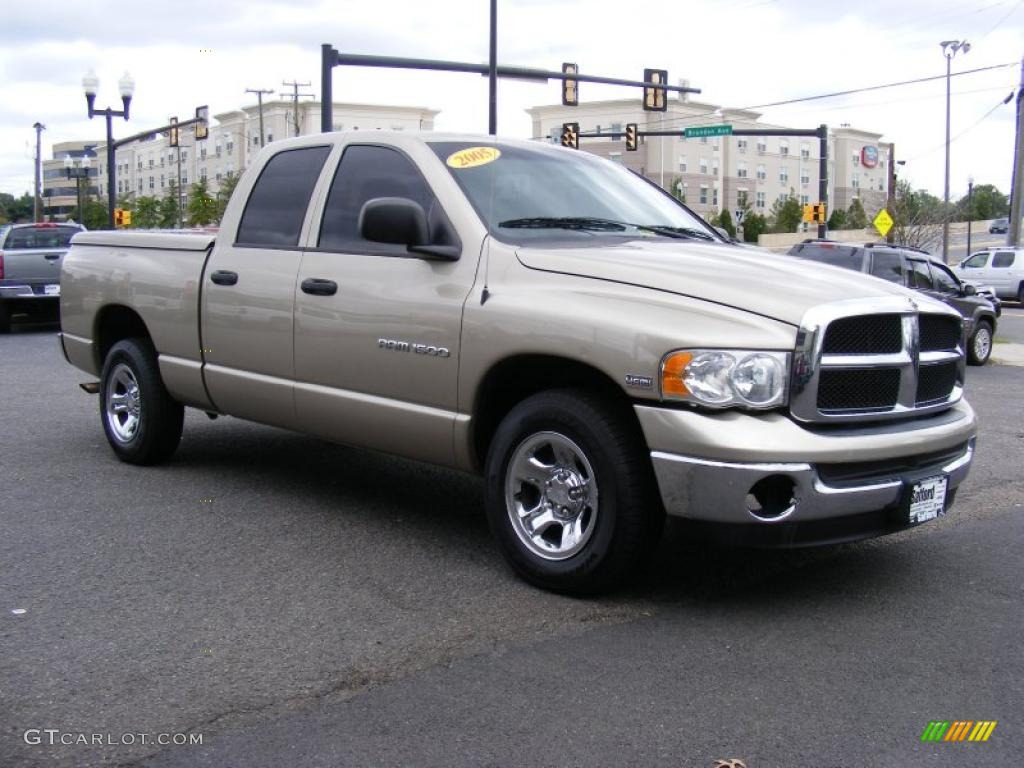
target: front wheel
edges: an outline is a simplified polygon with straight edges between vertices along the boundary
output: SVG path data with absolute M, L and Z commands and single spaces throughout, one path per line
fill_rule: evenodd
M 979 321 L 970 339 L 968 346 L 968 362 L 972 365 L 980 366 L 985 364 L 988 360 L 991 354 L 993 337 L 992 336 L 992 327 L 987 321 Z
M 169 458 L 177 448 L 182 434 L 184 413 L 183 406 L 172 399 L 160 377 L 155 352 L 151 343 L 144 339 L 128 339 L 117 343 L 110 349 L 102 369 L 100 393 L 100 415 L 104 431 L 111 447 L 118 458 L 128 463 L 146 465 L 159 463 Z
M 590 594 L 611 588 L 633 573 L 653 549 L 661 533 L 665 514 L 657 494 L 649 458 L 637 425 L 614 404 L 585 391 L 561 390 L 539 393 L 516 406 L 501 423 L 489 449 L 485 470 L 487 510 L 490 526 L 508 562 L 519 575 L 536 586 L 559 592 Z

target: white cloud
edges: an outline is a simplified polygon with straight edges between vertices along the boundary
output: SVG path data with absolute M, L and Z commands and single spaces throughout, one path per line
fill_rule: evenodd
M 0 190 L 18 194 L 32 188 L 32 161 L 25 149 L 35 121 L 45 122 L 44 158 L 55 141 L 104 136 L 103 122 L 86 118 L 80 79 L 91 66 L 102 79 L 97 106 L 120 106 L 115 81 L 129 69 L 137 82 L 131 122 L 116 121 L 114 134 L 122 136 L 164 123 L 169 115 L 189 116 L 197 104 L 209 104 L 214 114 L 249 103 L 245 87 L 281 87 L 283 80 L 309 81 L 319 97 L 319 45 L 325 41 L 350 52 L 480 61 L 487 59 L 488 6 L 481 0 L 416 1 L 323 0 L 314 3 L 177 0 L 128 5 L 110 1 L 40 0 L 5 9 L 0 70 Z M 699 100 L 736 107 L 945 73 L 938 40 L 967 36 L 975 48 L 954 61 L 954 71 L 1014 61 L 1024 47 L 1024 9 L 1017 0 L 973 4 L 906 0 L 898 5 L 869 0 L 856 4 L 786 0 L 734 0 L 632 4 L 618 0 L 499 0 L 499 57 L 502 63 L 558 69 L 562 61 L 576 61 L 584 72 L 638 78 L 645 66 L 661 67 L 703 89 Z M 908 164 L 900 171 L 917 184 L 942 193 L 945 83 L 941 81 L 765 110 L 765 120 L 802 127 L 844 123 L 885 134 Z M 952 133 L 971 129 L 953 144 L 951 179 L 954 197 L 965 191 L 967 176 L 1009 189 L 1013 146 L 1013 104 L 1001 107 L 977 126 L 970 127 L 1017 85 L 1019 70 L 1014 67 L 954 79 Z M 469 75 L 341 68 L 334 75 L 335 100 L 419 105 L 442 109 L 436 126 L 446 130 L 486 130 L 486 79 Z M 530 129 L 525 107 L 558 101 L 558 87 L 503 81 L 500 85 L 500 133 L 527 136 Z M 622 98 L 624 90 L 583 84 L 583 99 Z

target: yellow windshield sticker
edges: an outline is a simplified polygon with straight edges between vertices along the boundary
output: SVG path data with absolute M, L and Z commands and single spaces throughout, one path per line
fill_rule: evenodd
M 501 153 L 496 147 L 477 146 L 464 149 L 452 154 L 447 158 L 446 163 L 449 167 L 460 169 L 475 167 L 491 163 L 500 157 Z

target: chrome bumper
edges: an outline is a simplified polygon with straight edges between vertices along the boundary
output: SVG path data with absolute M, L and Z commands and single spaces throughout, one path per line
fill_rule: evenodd
M 942 474 L 947 477 L 947 497 L 966 477 L 973 458 L 975 440 L 972 436 L 961 454 L 933 465 L 923 465 L 902 473 L 880 474 L 877 478 L 857 484 L 830 485 L 822 480 L 816 467 L 809 463 L 733 463 L 653 451 L 651 457 L 666 511 L 670 515 L 717 523 L 770 525 L 832 519 L 895 508 L 900 504 L 909 485 L 918 480 Z M 751 512 L 751 501 L 748 496 L 755 485 L 769 478 L 785 478 L 792 483 L 792 501 L 768 518 Z

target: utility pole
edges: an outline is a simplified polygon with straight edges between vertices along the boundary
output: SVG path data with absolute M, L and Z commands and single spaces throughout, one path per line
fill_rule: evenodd
M 36 141 L 34 171 L 34 222 L 38 223 L 42 221 L 42 196 L 41 173 L 41 133 L 46 126 L 37 121 L 33 126 L 36 132 Z
M 1014 173 L 1012 185 L 1010 211 L 1010 218 L 1007 244 L 1016 247 L 1020 245 L 1021 229 L 1021 218 L 1024 213 L 1024 207 L 1022 203 L 1024 199 L 1024 156 L 1024 59 L 1022 59 L 1021 80 L 1017 95 L 1017 128 L 1015 146 Z
M 313 93 L 306 93 L 300 94 L 298 88 L 312 85 L 308 82 L 300 83 L 296 81 L 290 82 L 282 82 L 282 85 L 292 87 L 294 136 L 300 136 L 300 130 L 298 108 L 298 101 L 300 97 L 314 97 Z
M 488 73 L 489 81 L 489 135 L 496 135 L 497 127 L 497 0 L 490 0 L 490 36 L 489 69 Z
M 968 178 L 968 202 L 967 206 L 968 224 L 965 259 L 969 257 L 971 252 L 972 230 L 973 211 L 972 200 L 974 181 L 973 175 Z
M 888 174 L 887 211 L 895 221 L 896 207 L 896 172 L 895 143 L 889 143 Z M 891 228 L 886 236 L 886 243 L 893 244 L 896 238 Z
M 247 88 L 244 92 L 257 94 L 258 103 L 259 125 L 259 145 L 262 149 L 264 145 L 264 122 L 263 103 L 262 99 L 264 94 L 273 94 L 273 89 L 255 89 Z

